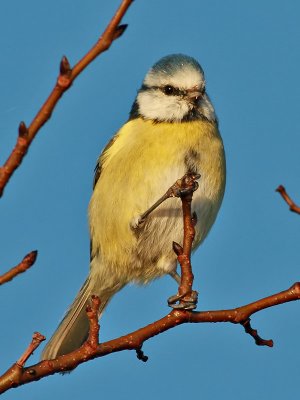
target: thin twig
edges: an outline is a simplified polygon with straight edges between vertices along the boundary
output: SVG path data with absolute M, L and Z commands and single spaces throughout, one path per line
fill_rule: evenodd
M 183 217 L 184 235 L 182 254 L 178 254 L 178 261 L 181 267 L 181 283 L 179 287 L 179 295 L 183 295 L 186 296 L 182 299 L 182 303 L 187 302 L 195 302 L 196 300 L 192 294 L 192 289 L 194 278 L 191 265 L 191 258 L 192 246 L 195 234 L 195 226 L 192 215 L 191 208 L 193 193 L 198 187 L 196 180 L 201 177 L 197 175 L 187 175 L 184 183 L 187 187 L 186 192 L 181 198 L 182 202 Z M 194 292 L 196 296 L 196 298 L 198 293 Z
M 143 348 L 138 348 L 137 350 L 136 348 L 136 353 L 138 360 L 140 360 L 144 362 L 147 362 L 148 360 L 148 356 L 145 355 L 142 349 Z
M 193 193 L 198 188 L 198 184 L 196 180 L 200 178 L 200 175 L 196 174 L 187 174 L 177 181 L 178 186 L 177 195 L 181 198 L 182 204 L 184 235 L 183 244 L 182 248 L 178 243 L 173 242 L 173 249 L 176 254 L 181 270 L 181 281 L 178 290 L 178 294 L 169 298 L 168 302 L 170 306 L 176 309 L 182 308 L 189 310 L 196 309 L 198 293 L 192 290 L 194 277 L 191 265 L 191 258 L 192 246 L 195 234 L 195 225 L 197 221 L 197 216 L 192 214 L 191 208 Z M 179 304 L 175 304 L 179 301 Z
M 273 340 L 266 340 L 261 338 L 258 334 L 257 330 L 253 329 L 251 325 L 250 318 L 247 319 L 247 320 L 240 324 L 244 327 L 246 333 L 253 337 L 255 341 L 255 343 L 259 346 L 264 346 L 273 347 Z
M 281 185 L 275 190 L 280 193 L 282 197 L 289 206 L 290 211 L 294 212 L 298 214 L 300 214 L 300 207 L 296 205 L 292 199 L 289 196 L 286 191 L 285 187 L 282 185 Z
M 94 349 L 98 347 L 99 341 L 99 333 L 100 327 L 98 321 L 99 310 L 100 304 L 100 300 L 98 296 L 93 295 L 91 299 L 91 304 L 87 307 L 86 311 L 89 321 L 89 334 L 88 338 L 86 342 Z
M 36 115 L 28 128 L 22 121 L 19 126 L 19 133 L 15 147 L 2 167 L 0 167 L 0 198 L 3 194 L 4 189 L 15 170 L 19 167 L 30 146 L 31 143 L 40 129 L 49 119 L 57 103 L 67 89 L 68 90 L 76 78 L 97 56 L 107 50 L 115 40 L 123 34 L 128 25 L 119 25 L 122 19 L 131 4 L 134 0 L 122 0 L 121 4 L 102 35 L 97 42 L 85 56 L 72 68 L 71 67 L 67 58 L 63 56 L 60 66 L 60 72 L 55 86 L 48 98 Z
M 38 252 L 36 251 L 32 251 L 24 257 L 22 261 L 19 264 L 0 276 L 0 285 L 1 285 L 11 280 L 18 275 L 24 272 L 28 269 L 35 263 L 37 256 Z
M 28 359 L 39 346 L 40 345 L 42 341 L 46 340 L 46 337 L 41 334 L 38 332 L 34 332 L 31 343 L 30 343 L 28 347 L 23 354 L 16 363 L 19 367 L 23 368 L 25 364 Z

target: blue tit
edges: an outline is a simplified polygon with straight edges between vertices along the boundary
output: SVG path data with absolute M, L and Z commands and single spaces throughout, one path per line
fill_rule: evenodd
M 186 55 L 174 54 L 160 59 L 147 73 L 134 102 L 128 120 L 111 140 L 100 155 L 95 171 L 94 188 L 89 207 L 89 219 L 91 243 L 90 270 L 88 277 L 67 313 L 43 351 L 42 359 L 51 359 L 80 347 L 88 335 L 89 325 L 85 310 L 92 294 L 98 295 L 101 299 L 100 316 L 112 296 L 130 282 L 145 284 L 168 273 L 176 278 L 177 259 L 172 249 L 172 241 L 182 243 L 183 229 L 181 202 L 178 198 L 170 199 L 162 204 L 148 216 L 141 228 L 135 229 L 140 216 L 154 204 L 176 180 L 186 173 L 196 173 L 201 175 L 198 189 L 194 194 L 192 207 L 197 216 L 196 233 L 193 246 L 195 250 L 208 234 L 217 216 L 224 194 L 226 169 L 223 143 L 218 128 L 218 123 L 214 108 L 206 92 L 206 84 L 203 70 L 196 60 Z

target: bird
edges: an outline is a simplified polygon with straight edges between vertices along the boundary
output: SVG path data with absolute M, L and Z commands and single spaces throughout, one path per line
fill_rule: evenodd
M 180 198 L 171 198 L 160 205 L 139 225 L 140 218 L 175 181 L 186 173 L 201 175 L 198 189 L 194 194 L 192 210 L 197 216 L 193 246 L 193 251 L 204 241 L 215 220 L 224 196 L 226 177 L 226 166 L 224 146 L 219 130 L 215 110 L 207 93 L 204 72 L 198 61 L 189 56 L 181 54 L 172 54 L 164 57 L 154 64 L 147 73 L 133 103 L 128 120 L 109 142 L 100 155 L 95 170 L 92 196 L 89 204 L 90 250 L 90 267 L 89 274 L 80 291 L 42 353 L 42 359 L 53 359 L 61 355 L 66 354 L 80 347 L 88 336 L 89 324 L 85 311 L 92 294 L 99 296 L 101 303 L 99 313 L 100 318 L 111 297 L 129 283 L 145 285 L 155 279 L 169 274 L 178 281 L 180 278 L 176 271 L 177 259 L 172 247 L 173 241 L 181 243 L 183 235 L 183 224 Z

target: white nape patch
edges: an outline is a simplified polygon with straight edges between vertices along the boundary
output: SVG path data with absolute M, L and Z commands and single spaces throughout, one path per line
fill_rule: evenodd
M 144 118 L 149 119 L 169 122 L 174 121 L 180 122 L 189 111 L 189 104 L 186 100 L 181 98 L 177 96 L 169 96 L 165 95 L 162 91 L 158 90 L 148 90 L 139 93 L 137 97 L 137 101 L 139 106 L 139 112 Z
M 193 67 L 189 65 L 184 65 L 173 74 L 168 74 L 163 71 L 159 72 L 152 69 L 149 71 L 145 78 L 144 83 L 146 86 L 153 87 L 157 86 L 160 87 L 168 85 L 171 85 L 182 90 L 185 90 L 193 88 L 198 89 L 202 89 L 205 85 L 205 79 L 203 73 L 199 70 L 197 70 Z

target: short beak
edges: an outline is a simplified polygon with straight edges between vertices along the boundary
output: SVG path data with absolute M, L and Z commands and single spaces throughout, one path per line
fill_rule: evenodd
M 202 95 L 202 93 L 198 90 L 191 90 L 187 91 L 187 93 L 188 98 L 192 101 L 190 102 L 196 103 Z

